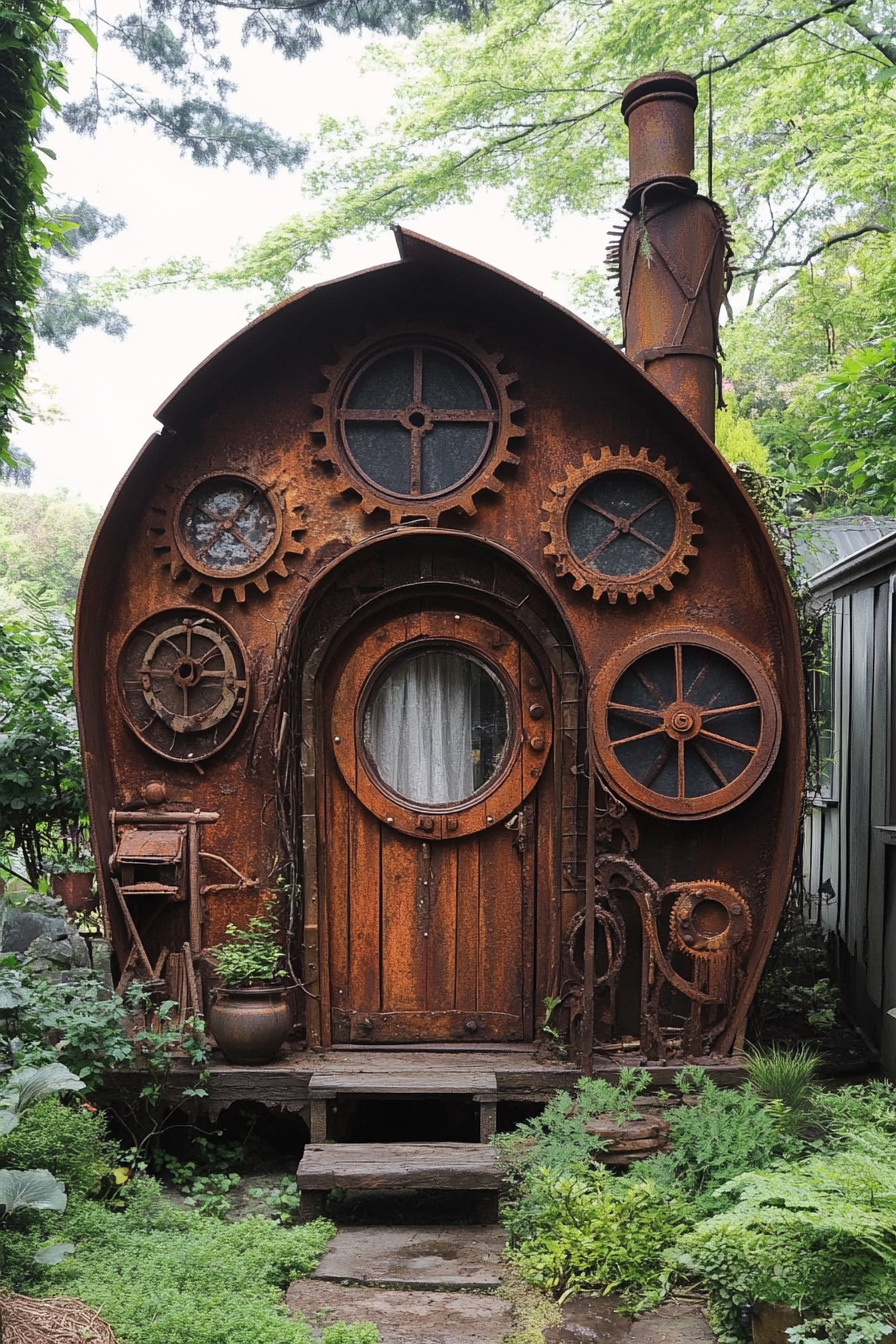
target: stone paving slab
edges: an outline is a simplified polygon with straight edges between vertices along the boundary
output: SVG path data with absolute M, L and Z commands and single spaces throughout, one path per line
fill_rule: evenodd
M 501 1257 L 505 1241 L 504 1229 L 499 1226 L 408 1226 L 404 1227 L 361 1227 L 340 1229 L 313 1274 L 312 1279 L 338 1282 L 373 1283 L 423 1289 L 490 1289 L 498 1287 L 502 1278 Z
M 561 1323 L 546 1330 L 544 1336 L 545 1344 L 715 1344 L 715 1337 L 699 1303 L 669 1301 L 633 1322 L 616 1310 L 620 1304 L 619 1296 L 582 1296 L 568 1300 L 563 1306 L 563 1318 Z
M 512 1329 L 512 1311 L 508 1302 L 480 1293 L 405 1291 L 344 1285 L 309 1279 L 293 1283 L 287 1292 L 286 1301 L 289 1308 L 321 1326 L 340 1320 L 348 1322 L 371 1321 L 377 1326 L 384 1344 L 497 1344 Z

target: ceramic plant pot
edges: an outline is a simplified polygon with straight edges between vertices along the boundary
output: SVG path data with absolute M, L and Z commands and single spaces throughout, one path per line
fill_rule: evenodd
M 208 1014 L 208 1027 L 228 1062 L 241 1065 L 263 1065 L 272 1061 L 292 1027 L 292 1015 L 288 1001 L 288 986 L 259 986 L 244 988 L 218 988 Z
M 73 872 L 69 873 L 55 873 L 51 875 L 50 883 L 53 894 L 61 900 L 69 913 L 80 913 L 91 909 L 94 903 L 94 894 L 92 888 L 94 877 L 93 873 Z

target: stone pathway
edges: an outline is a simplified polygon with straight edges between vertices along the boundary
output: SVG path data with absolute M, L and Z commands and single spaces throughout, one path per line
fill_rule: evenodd
M 480 1293 L 405 1291 L 336 1284 L 311 1279 L 294 1283 L 288 1290 L 286 1301 L 291 1310 L 300 1311 L 318 1327 L 340 1319 L 348 1322 L 373 1321 L 379 1329 L 383 1344 L 497 1344 L 512 1328 L 511 1306 L 498 1298 Z
M 497 1344 L 515 1328 L 511 1304 L 491 1294 L 501 1281 L 504 1234 L 502 1227 L 441 1226 L 375 1227 L 341 1228 L 311 1278 L 291 1284 L 286 1297 L 287 1306 L 320 1328 L 337 1320 L 375 1322 L 384 1344 Z M 698 1303 L 671 1301 L 633 1322 L 617 1313 L 618 1297 L 580 1297 L 564 1304 L 562 1323 L 545 1331 L 545 1344 L 715 1344 L 715 1337 Z

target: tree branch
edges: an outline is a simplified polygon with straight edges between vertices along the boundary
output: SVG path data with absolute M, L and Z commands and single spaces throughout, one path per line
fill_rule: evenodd
M 869 223 L 855 229 L 832 235 L 812 249 L 801 259 L 790 262 L 783 261 L 777 264 L 778 268 L 791 268 L 795 273 L 780 282 L 759 303 L 757 311 L 764 307 L 785 287 L 794 279 L 794 275 L 810 263 L 813 259 L 832 246 L 844 241 L 849 241 L 869 233 L 876 233 L 888 236 L 893 230 L 878 223 Z
M 849 16 L 844 19 L 848 26 L 865 38 L 876 50 L 888 60 L 891 65 L 896 65 L 896 43 L 886 40 L 884 35 L 876 33 L 872 27 L 859 18 L 853 16 Z
M 835 0 L 832 4 L 813 14 L 759 40 L 736 56 L 700 70 L 695 77 L 697 79 L 732 68 L 751 55 L 764 48 L 795 33 L 820 19 L 845 10 L 853 6 L 858 0 Z

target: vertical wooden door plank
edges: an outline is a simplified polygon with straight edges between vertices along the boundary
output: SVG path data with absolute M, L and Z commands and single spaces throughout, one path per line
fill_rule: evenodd
M 456 1009 L 474 1011 L 479 1008 L 478 991 L 480 917 L 480 892 L 479 835 L 474 835 L 457 842 L 457 906 L 456 931 Z
M 502 826 L 489 828 L 480 836 L 480 954 L 479 1009 L 522 1015 L 522 935 L 521 866 L 519 856 L 512 846 L 510 834 Z
M 382 947 L 383 1011 L 422 1010 L 426 1007 L 426 951 L 428 940 L 423 935 L 427 931 L 428 889 L 425 885 L 431 865 L 426 856 L 431 847 L 428 843 L 399 833 L 384 825 L 382 829 L 382 884 L 383 894 Z
M 380 960 L 380 824 L 355 798 L 350 801 L 349 939 L 350 1009 L 355 1010 L 379 1011 L 381 1003 Z M 331 836 L 331 843 L 336 843 L 336 836 Z
M 440 841 L 431 846 L 428 936 L 426 943 L 427 976 L 426 981 L 426 1007 L 433 1010 L 450 1009 L 455 1006 L 457 917 L 458 885 L 457 841 Z

